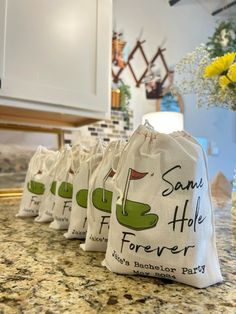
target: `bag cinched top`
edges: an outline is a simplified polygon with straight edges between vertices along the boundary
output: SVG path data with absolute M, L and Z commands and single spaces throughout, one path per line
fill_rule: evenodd
M 48 182 L 47 181 L 48 171 L 50 167 L 51 163 L 51 159 L 55 152 L 47 149 L 42 146 L 39 146 L 34 154 L 30 160 L 26 176 L 24 186 L 22 198 L 19 212 L 17 213 L 16 217 L 33 217 L 38 215 L 40 205 L 44 197 L 45 192 L 47 189 Z
M 103 143 L 99 140 L 96 144 L 90 147 L 87 154 L 81 158 L 81 162 L 79 167 L 75 175 L 73 185 L 74 183 L 74 187 L 72 199 L 72 208 L 69 226 L 67 231 L 64 235 L 66 238 L 71 239 L 76 238 L 80 239 L 84 239 L 86 235 L 87 227 L 87 205 L 89 185 L 89 181 L 96 169 L 102 159 L 105 148 Z
M 81 244 L 81 248 L 87 251 L 106 251 L 107 242 L 112 199 L 113 192 L 113 184 L 112 180 L 116 172 L 116 168 L 120 157 L 121 152 L 124 146 L 124 141 L 118 140 L 110 143 L 107 148 L 101 161 L 96 170 L 91 177 L 89 184 L 88 203 L 87 214 L 88 228 L 86 236 L 85 243 Z

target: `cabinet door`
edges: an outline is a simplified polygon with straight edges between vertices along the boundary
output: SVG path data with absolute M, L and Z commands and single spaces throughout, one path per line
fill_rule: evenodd
M 66 106 L 94 111 L 104 112 L 109 111 L 110 103 L 110 77 L 111 51 L 112 5 L 111 0 L 0 0 L 0 73 L 1 83 L 0 96 L 33 102 Z

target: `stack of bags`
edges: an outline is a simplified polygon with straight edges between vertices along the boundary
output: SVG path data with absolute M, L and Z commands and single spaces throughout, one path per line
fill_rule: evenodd
M 176 132 L 168 135 L 156 132 L 149 126 L 141 125 L 133 134 L 127 144 L 120 140 L 111 142 L 107 147 L 99 140 L 92 148 L 79 145 L 72 147 L 67 146 L 57 153 L 39 147 L 29 164 L 22 201 L 18 217 L 36 216 L 35 222 L 50 222 L 50 228 L 66 230 L 64 236 L 68 239 L 80 239 L 86 241 L 80 245 L 83 250 L 106 252 L 103 265 L 113 272 L 124 274 L 137 274 L 170 279 L 201 288 L 222 281 L 215 242 L 215 235 L 206 157 L 200 145 L 187 132 Z

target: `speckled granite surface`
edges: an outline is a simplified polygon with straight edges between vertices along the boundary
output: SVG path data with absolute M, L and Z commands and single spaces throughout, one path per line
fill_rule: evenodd
M 48 228 L 48 225 L 34 224 L 31 219 L 22 220 L 14 217 L 19 205 L 18 201 L 1 201 L 0 206 L 0 314 L 21 313 L 43 313 L 47 314 L 60 313 L 151 313 L 236 313 L 236 256 L 235 252 L 236 234 L 236 217 L 233 222 L 229 209 L 216 210 L 216 223 L 217 241 L 224 283 L 201 290 L 181 284 L 148 277 L 123 276 L 111 273 L 100 265 L 105 254 L 84 252 L 79 248 L 80 240 L 67 240 L 63 237 L 63 233 Z

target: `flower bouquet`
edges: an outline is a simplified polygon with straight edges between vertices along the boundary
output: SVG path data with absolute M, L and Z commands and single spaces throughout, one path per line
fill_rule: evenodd
M 192 52 L 187 54 L 184 58 L 177 63 L 176 68 L 176 73 L 179 78 L 172 89 L 173 93 L 178 93 L 182 94 L 193 93 L 197 95 L 197 105 L 202 106 L 203 105 L 225 107 L 232 110 L 236 110 L 236 52 L 227 53 L 222 56 L 214 58 L 211 58 L 208 50 L 205 45 L 201 45 Z
M 189 53 L 181 60 L 176 64 L 176 72 L 179 76 L 179 80 L 175 84 L 172 89 L 173 93 L 187 94 L 188 93 L 195 93 L 197 97 L 197 105 L 200 106 L 204 105 L 224 107 L 236 112 L 236 52 L 227 52 L 221 56 L 212 58 L 210 55 L 209 50 L 205 45 L 202 45 L 196 48 L 193 52 Z M 236 215 L 236 206 L 235 208 L 236 193 L 233 188 L 232 195 L 233 206 L 231 212 Z

